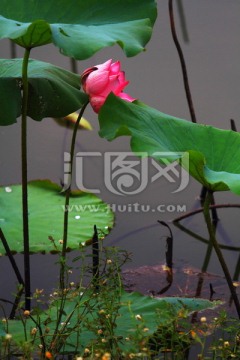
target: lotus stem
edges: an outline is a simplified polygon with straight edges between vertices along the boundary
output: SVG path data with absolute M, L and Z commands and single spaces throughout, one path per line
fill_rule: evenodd
M 189 84 L 187 70 L 185 61 L 182 49 L 178 40 L 175 27 L 174 15 L 173 8 L 173 1 L 169 0 L 169 13 L 171 29 L 173 40 L 177 50 L 179 57 L 181 65 L 182 71 L 185 90 L 189 109 L 191 117 L 192 122 L 195 123 L 197 122 L 193 103 L 190 89 Z
M 99 243 L 97 226 L 95 224 L 94 227 L 94 232 L 92 240 L 92 256 L 93 254 L 92 262 L 93 280 L 94 285 L 95 287 L 95 291 L 98 292 L 99 290 Z
M 58 332 L 59 325 L 60 325 L 63 313 L 65 301 L 64 291 L 65 287 L 65 281 L 66 259 L 67 246 L 68 234 L 68 226 L 69 206 L 71 191 L 71 186 L 73 170 L 73 162 L 75 147 L 77 131 L 82 117 L 85 110 L 89 102 L 88 100 L 81 109 L 76 122 L 74 126 L 71 144 L 70 153 L 70 166 L 69 183 L 67 188 L 65 192 L 65 198 L 64 217 L 63 238 L 63 242 L 60 263 L 60 289 L 62 292 L 61 300 L 58 317 L 54 333 L 52 342 L 54 343 Z
M 29 232 L 28 209 L 28 188 L 27 181 L 28 183 L 27 162 L 27 120 L 28 98 L 28 67 L 30 52 L 31 49 L 25 49 L 25 51 L 22 66 L 22 84 L 23 88 L 22 105 L 22 115 L 21 132 L 22 164 L 22 205 L 23 227 L 23 234 L 24 256 L 24 260 L 25 294 L 25 309 L 30 311 L 31 304 L 30 295 L 31 297 L 30 265 L 29 242 Z
M 201 208 L 194 210 L 190 212 L 185 213 L 185 214 L 181 216 L 171 221 L 173 221 L 173 223 L 176 223 L 180 221 L 188 218 L 189 217 L 202 212 L 204 211 L 204 208 L 202 206 Z M 212 204 L 208 207 L 211 209 L 229 208 L 240 208 L 240 204 L 218 204 L 214 205 Z
M 184 7 L 182 1 L 183 0 L 178 0 L 177 3 L 177 7 L 180 21 L 182 33 L 183 38 L 186 43 L 190 42 L 189 41 L 189 37 L 188 33 L 186 20 L 185 16 Z
M 83 106 L 80 111 L 79 115 L 76 122 L 74 126 L 71 144 L 70 155 L 70 175 L 69 173 L 70 180 L 68 186 L 68 187 L 65 192 L 65 197 L 64 218 L 63 238 L 63 242 L 61 256 L 60 278 L 60 288 L 63 290 L 65 287 L 65 275 L 66 253 L 67 249 L 68 227 L 69 206 L 71 191 L 71 185 L 73 169 L 73 160 L 75 148 L 76 139 L 77 131 L 79 127 L 80 122 L 84 112 L 89 102 L 87 101 Z
M 21 285 L 24 287 L 24 282 L 21 275 L 20 271 L 16 263 L 13 255 L 12 254 L 6 239 L 3 232 L 1 228 L 0 229 L 0 238 L 4 247 L 8 258 L 11 264 L 16 276 L 19 283 Z
M 208 190 L 205 198 L 204 207 L 204 211 L 203 211 L 208 230 L 210 242 L 211 242 L 213 246 L 224 273 L 233 300 L 235 305 L 238 316 L 240 319 L 240 305 L 238 297 L 236 293 L 236 288 L 234 287 L 230 273 L 224 258 L 219 245 L 216 239 L 215 234 L 215 228 L 213 224 L 212 223 L 210 213 L 210 205 L 212 201 L 213 192 L 212 194 L 212 192 Z

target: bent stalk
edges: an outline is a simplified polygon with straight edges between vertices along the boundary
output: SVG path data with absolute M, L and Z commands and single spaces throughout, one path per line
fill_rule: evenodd
M 60 325 L 63 313 L 65 301 L 64 290 L 66 286 L 65 281 L 66 259 L 67 244 L 68 236 L 68 224 L 69 206 L 71 191 L 71 184 L 73 169 L 73 161 L 75 146 L 77 132 L 81 119 L 86 108 L 89 102 L 86 102 L 81 109 L 78 117 L 74 127 L 71 144 L 70 155 L 70 171 L 69 178 L 68 187 L 65 192 L 65 198 L 64 217 L 63 240 L 60 263 L 60 281 L 59 286 L 62 293 L 61 300 L 58 317 L 53 337 L 52 344 L 54 344 L 58 333 L 59 325 Z
M 65 274 L 66 254 L 67 247 L 68 229 L 68 220 L 69 210 L 68 212 L 71 192 L 71 184 L 73 169 L 73 161 L 75 146 L 77 132 L 79 125 L 80 122 L 84 112 L 88 104 L 88 103 L 84 104 L 80 111 L 79 115 L 75 124 L 74 127 L 72 138 L 70 153 L 70 166 L 69 183 L 65 193 L 65 197 L 64 218 L 63 241 L 61 256 L 60 273 L 60 288 L 62 291 L 65 287 L 65 279 L 64 272 Z

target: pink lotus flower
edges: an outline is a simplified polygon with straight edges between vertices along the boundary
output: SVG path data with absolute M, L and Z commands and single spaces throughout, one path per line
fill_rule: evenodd
M 108 95 L 112 92 L 117 96 L 127 101 L 131 102 L 137 100 L 122 91 L 128 84 L 130 82 L 125 80 L 125 75 L 123 71 L 120 71 L 120 61 L 113 63 L 111 59 L 103 63 L 90 68 L 86 69 L 81 76 L 81 80 L 83 89 L 89 96 L 90 103 L 94 111 L 97 113 L 99 112 L 106 99 Z

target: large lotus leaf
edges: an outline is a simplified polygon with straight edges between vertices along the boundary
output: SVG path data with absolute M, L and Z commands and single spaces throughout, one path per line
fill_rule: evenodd
M 139 330 L 139 325 L 142 329 L 143 334 L 143 328 L 149 329 L 145 333 L 146 339 L 150 337 L 156 332 L 159 326 L 168 324 L 181 314 L 187 316 L 193 312 L 216 308 L 222 302 L 202 299 L 169 297 L 163 298 L 154 298 L 136 293 L 128 293 L 123 291 L 122 295 L 118 301 L 116 296 L 116 306 L 119 300 L 119 314 L 116 318 L 116 326 L 114 335 L 120 337 L 119 347 L 126 351 L 129 347 L 135 350 L 136 343 L 124 340 L 127 338 L 135 339 Z M 67 335 L 63 349 L 64 353 L 75 351 L 81 351 L 87 347 L 91 347 L 91 342 L 96 340 L 96 325 L 100 324 L 99 313 L 100 308 L 106 311 L 104 307 L 101 308 L 98 297 L 94 297 L 87 292 L 86 294 L 79 296 L 79 294 L 69 295 L 68 300 L 65 301 L 62 322 L 68 324 L 65 329 L 65 334 Z M 49 343 L 55 327 L 60 305 L 59 301 L 54 301 L 50 308 L 41 314 L 40 318 L 42 325 L 47 318 L 48 335 Z M 25 340 L 22 321 L 16 320 L 8 320 L 8 332 L 11 333 L 13 342 L 20 343 Z M 30 329 L 36 326 L 30 317 L 25 323 L 28 340 L 30 340 Z M 88 322 L 92 324 L 93 332 L 86 325 Z M 44 330 L 44 325 L 41 329 Z M 77 323 L 81 325 L 76 326 Z
M 41 252 L 50 252 L 55 250 L 53 243 L 49 239 L 49 237 L 53 238 L 58 249 L 62 249 L 58 241 L 62 239 L 63 233 L 63 222 L 65 206 L 65 197 L 59 186 L 47 180 L 37 181 L 33 181 L 28 183 L 30 242 L 30 251 L 34 253 Z M 92 238 L 93 234 L 94 224 L 100 230 L 107 234 L 109 228 L 113 227 L 113 214 L 106 203 L 102 202 L 98 197 L 90 193 L 86 193 L 79 191 L 74 191 L 71 196 L 69 210 L 69 222 L 68 245 L 68 249 L 78 249 L 80 244 L 84 243 Z M 0 225 L 12 252 L 23 252 L 22 218 L 21 197 L 21 185 L 14 185 L 7 187 L 0 187 Z M 0 243 L 0 253 L 5 253 L 4 246 Z
M 49 43 L 54 43 L 60 50 L 64 54 L 79 59 L 86 59 L 102 48 L 113 45 L 117 43 L 123 48 L 127 56 L 132 56 L 142 51 L 149 40 L 152 32 L 152 27 L 155 21 L 157 13 L 155 0 L 83 0 L 77 0 L 73 1 L 65 0 L 38 0 L 34 1 L 30 0 L 1 0 L 0 5 L 0 38 L 9 38 L 13 40 L 18 44 L 26 48 L 30 48 L 43 45 Z
M 61 68 L 48 63 L 30 59 L 28 71 L 29 92 L 28 109 L 28 115 L 35 120 L 40 120 L 46 117 L 63 117 L 79 109 L 87 99 L 87 95 L 80 91 L 80 80 L 79 76 Z M 22 101 L 21 97 L 22 85 L 22 59 L 0 59 L 0 125 L 8 125 L 16 122 L 16 118 L 21 115 Z
M 99 134 L 109 140 L 112 140 L 118 136 L 131 135 L 131 147 L 134 152 L 144 152 L 160 161 L 166 158 L 166 154 L 161 154 L 161 152 L 172 152 L 169 156 L 168 161 L 172 162 L 179 158 L 192 176 L 202 184 L 212 191 L 219 191 L 230 190 L 234 193 L 240 195 L 240 134 L 230 130 L 223 130 L 211 126 L 196 124 L 164 114 L 139 102 L 130 103 L 120 99 L 110 94 L 107 100 L 101 110 L 99 116 L 101 129 Z

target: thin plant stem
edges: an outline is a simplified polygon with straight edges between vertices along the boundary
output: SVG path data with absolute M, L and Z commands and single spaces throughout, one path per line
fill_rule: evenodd
M 168 236 L 166 240 L 166 251 L 165 256 L 166 260 L 166 264 L 169 269 L 172 269 L 173 265 L 173 235 L 171 229 L 169 225 L 163 221 L 159 221 L 158 219 L 158 223 L 160 223 L 162 225 L 167 227 L 170 233 L 170 237 Z
M 211 242 L 209 242 L 205 256 L 204 260 L 201 270 L 202 273 L 208 272 L 207 271 L 211 257 L 212 253 L 213 246 Z
M 16 45 L 11 39 L 10 41 L 10 50 L 11 58 L 16 58 L 17 56 L 16 49 Z
M 236 293 L 236 288 L 234 287 L 230 273 L 224 258 L 219 245 L 216 239 L 215 234 L 215 228 L 213 224 L 212 223 L 210 213 L 210 205 L 212 201 L 212 197 L 213 195 L 211 191 L 207 191 L 204 204 L 204 217 L 207 225 L 209 236 L 210 242 L 211 242 L 213 246 L 224 273 L 233 300 L 235 305 L 238 316 L 240 319 L 240 305 L 238 297 Z
M 83 106 L 80 111 L 76 122 L 74 126 L 71 145 L 70 154 L 70 170 L 68 186 L 65 192 L 64 220 L 63 227 L 63 242 L 60 263 L 60 273 L 59 278 L 60 278 L 59 282 L 61 293 L 61 300 L 58 317 L 54 333 L 52 342 L 54 343 L 58 333 L 58 329 L 62 319 L 65 301 L 66 297 L 64 294 L 65 284 L 66 256 L 67 249 L 68 231 L 68 220 L 69 206 L 71 191 L 71 186 L 73 170 L 73 161 L 77 132 L 81 119 L 86 108 L 89 102 L 88 100 Z
M 30 265 L 29 242 L 29 233 L 28 210 L 28 189 L 27 184 L 28 180 L 27 167 L 27 119 L 28 97 L 28 65 L 30 53 L 30 49 L 25 49 L 25 51 L 22 66 L 22 84 L 23 88 L 22 105 L 22 113 L 21 136 L 22 158 L 22 204 L 23 226 L 23 233 L 24 255 L 24 260 L 25 294 L 25 309 L 30 310 L 31 305 L 30 294 L 31 296 L 30 273 Z
M 78 72 L 77 66 L 77 62 L 74 58 L 70 58 L 71 71 L 77 74 Z
M 238 280 L 240 273 L 240 255 L 239 255 L 237 263 L 233 277 L 234 282 L 235 281 L 239 281 Z
M 177 50 L 179 57 L 181 65 L 182 71 L 185 90 L 189 109 L 192 122 L 195 123 L 197 122 L 193 103 L 189 85 L 187 70 L 185 61 L 183 53 L 176 33 L 174 16 L 173 7 L 173 1 L 169 0 L 169 13 L 171 29 L 173 40 Z
M 174 222 L 174 225 L 179 229 L 188 235 L 202 242 L 203 243 L 208 245 L 209 243 L 209 239 L 210 238 L 206 239 L 203 237 L 185 227 L 179 222 Z M 238 252 L 240 251 L 240 247 L 228 245 L 221 244 L 219 245 L 221 249 L 225 250 L 238 251 Z
M 96 292 L 100 291 L 99 290 L 99 243 L 97 227 L 98 226 L 94 225 L 94 232 L 92 240 L 92 253 L 93 257 L 92 262 L 93 280 Z
M 60 276 L 60 287 L 62 291 L 65 287 L 65 278 L 64 273 L 65 275 L 66 255 L 67 248 L 68 228 L 68 224 L 69 206 L 71 191 L 71 185 L 73 170 L 73 161 L 75 146 L 77 131 L 78 130 L 80 121 L 86 108 L 88 104 L 88 100 L 83 106 L 80 111 L 79 115 L 76 122 L 74 126 L 71 144 L 70 155 L 70 167 L 69 182 L 68 187 L 65 192 L 65 197 L 64 218 L 63 238 L 63 242 L 61 255 Z
M 9 315 L 9 319 L 15 319 L 17 308 L 18 310 L 19 306 L 24 289 L 24 286 L 22 285 L 20 285 L 17 292 L 15 296 L 15 298 L 11 311 Z
M 169 13 L 172 36 L 172 37 L 178 53 L 181 65 L 183 78 L 184 85 L 187 101 L 191 118 L 192 123 L 197 123 L 197 120 L 195 112 L 190 89 L 188 77 L 187 69 L 182 49 L 178 40 L 177 34 L 176 32 L 174 16 L 173 5 L 173 0 L 169 0 Z M 218 219 L 217 212 L 215 208 L 212 210 L 214 222 L 217 223 Z M 201 192 L 201 196 L 204 196 L 205 192 L 205 188 L 204 185 Z M 212 206 L 215 202 L 214 201 L 214 197 L 212 197 Z M 177 3 L 180 5 L 180 2 Z
M 0 238 L 2 242 L 6 252 L 8 258 L 11 264 L 16 276 L 20 286 L 16 295 L 11 312 L 10 311 L 9 319 L 14 319 L 15 317 L 16 311 L 21 299 L 22 294 L 24 290 L 24 282 L 19 269 L 12 254 L 4 234 L 1 228 L 0 229 Z
M 19 283 L 20 284 L 24 286 L 24 282 L 19 269 L 12 254 L 6 239 L 3 232 L 1 228 L 0 229 L 0 238 L 2 242 L 6 252 L 8 258 L 11 264 L 16 276 Z
M 190 212 L 185 213 L 185 214 L 181 216 L 171 221 L 174 223 L 176 223 L 189 217 L 199 213 L 203 212 L 204 208 L 202 206 L 201 208 L 194 210 Z M 212 203 L 209 207 L 210 209 L 231 208 L 240 208 L 240 204 L 222 204 L 212 205 Z
M 74 126 L 71 144 L 70 153 L 70 170 L 68 186 L 65 192 L 65 198 L 64 217 L 63 238 L 63 242 L 60 263 L 60 284 L 59 282 L 61 293 L 61 301 L 56 325 L 53 337 L 52 343 L 54 343 L 58 333 L 59 325 L 60 325 L 63 313 L 65 301 L 66 296 L 64 294 L 65 284 L 66 256 L 67 249 L 68 231 L 68 224 L 69 206 L 71 191 L 71 185 L 73 170 L 73 161 L 76 139 L 77 131 L 82 117 L 85 110 L 89 102 L 88 100 L 81 109 L 76 122 Z
M 237 132 L 237 129 L 236 124 L 234 120 L 235 119 L 230 119 L 230 122 L 231 130 Z
M 185 16 L 184 7 L 182 1 L 183 0 L 177 0 L 177 5 L 179 16 L 181 27 L 183 38 L 186 43 L 190 42 L 189 41 L 189 38 L 188 33 L 186 20 Z

